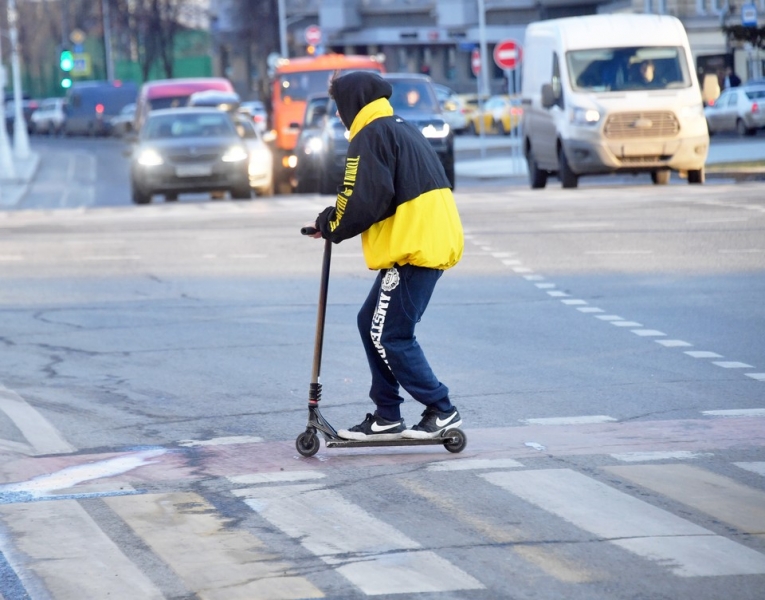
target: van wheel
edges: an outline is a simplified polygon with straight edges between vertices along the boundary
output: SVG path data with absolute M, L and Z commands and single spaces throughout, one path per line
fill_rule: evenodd
M 133 203 L 139 205 L 143 205 L 151 203 L 152 197 L 152 193 L 145 193 L 138 189 L 137 187 L 133 186 L 132 191 L 132 199 Z
M 529 180 L 532 189 L 541 189 L 545 187 L 547 182 L 548 173 L 544 170 L 540 169 L 530 150 L 526 154 L 527 165 L 528 163 Z
M 689 184 L 703 184 L 705 181 L 705 171 L 703 167 L 701 169 L 695 170 L 688 170 L 687 175 L 687 179 Z
M 665 185 L 669 183 L 671 174 L 671 171 L 667 169 L 662 169 L 660 170 L 656 170 L 651 172 L 651 178 L 652 182 L 656 185 Z
M 576 188 L 578 185 L 578 177 L 572 170 L 567 160 L 564 149 L 561 146 L 558 151 L 559 167 L 559 172 L 558 174 L 563 188 Z

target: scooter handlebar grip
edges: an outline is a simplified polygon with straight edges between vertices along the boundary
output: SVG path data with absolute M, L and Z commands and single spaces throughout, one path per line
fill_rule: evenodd
M 302 227 L 300 231 L 302 235 L 312 235 L 317 234 L 319 230 L 317 228 L 309 226 L 304 226 L 306 227 Z

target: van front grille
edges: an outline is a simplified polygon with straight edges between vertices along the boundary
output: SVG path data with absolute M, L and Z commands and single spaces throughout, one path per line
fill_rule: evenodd
M 608 116 L 604 129 L 605 137 L 613 139 L 658 138 L 676 136 L 679 131 L 680 127 L 674 113 L 665 111 L 638 111 L 634 112 L 616 113 Z

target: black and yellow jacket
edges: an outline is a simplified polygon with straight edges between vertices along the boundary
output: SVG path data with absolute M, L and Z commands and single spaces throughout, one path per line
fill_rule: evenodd
M 449 269 L 461 259 L 464 243 L 462 225 L 448 181 L 437 155 L 428 141 L 418 129 L 394 114 L 388 99 L 391 91 L 390 84 L 376 74 L 358 71 L 342 76 L 335 80 L 333 89 L 340 117 L 350 130 L 350 143 L 347 153 L 344 179 L 338 190 L 336 205 L 323 211 L 316 222 L 324 238 L 336 243 L 361 234 L 363 252 L 368 268 L 376 270 L 407 264 L 438 269 Z

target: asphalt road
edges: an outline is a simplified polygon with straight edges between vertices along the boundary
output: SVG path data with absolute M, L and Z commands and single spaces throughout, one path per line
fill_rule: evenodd
M 441 279 L 417 337 L 463 415 L 468 447 L 458 455 L 436 448 L 326 449 L 310 459 L 298 457 L 293 440 L 305 427 L 322 243 L 299 237 L 298 228 L 328 203 L 325 196 L 291 196 L 242 202 L 183 199 L 178 203 L 131 207 L 117 142 L 100 139 L 94 153 L 45 141 L 62 160 L 46 161 L 22 207 L 0 214 L 0 594 L 4 598 L 379 598 L 760 599 L 765 582 L 765 199 L 760 183 L 660 187 L 603 183 L 579 190 L 465 183 L 456 194 L 467 237 L 464 260 Z M 369 411 L 368 374 L 355 329 L 355 314 L 371 283 L 356 240 L 334 247 L 322 376 L 324 414 L 337 428 L 355 424 Z M 420 409 L 411 400 L 403 406 L 408 424 L 418 421 Z

